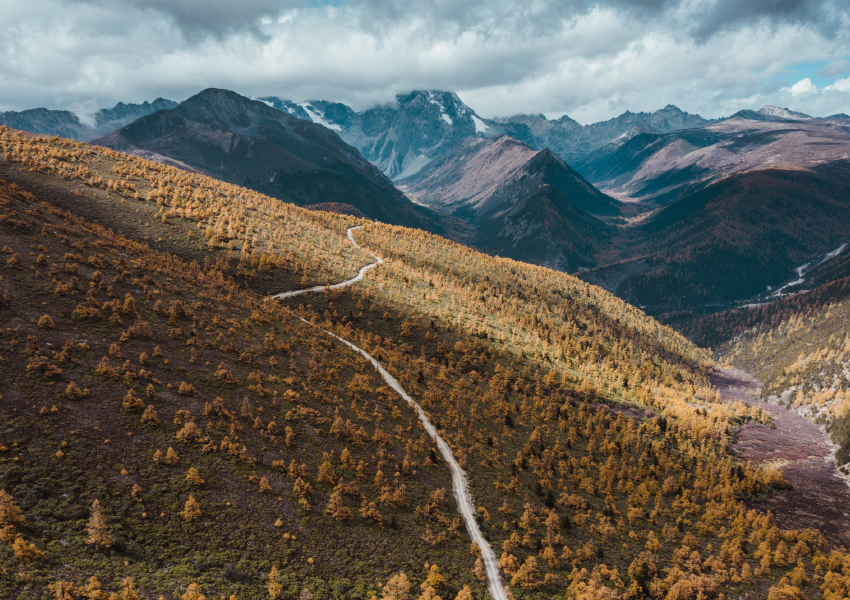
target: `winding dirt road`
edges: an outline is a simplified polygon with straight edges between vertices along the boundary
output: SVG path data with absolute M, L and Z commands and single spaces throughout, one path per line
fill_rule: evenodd
M 404 389 L 397 380 L 387 371 L 383 365 L 368 353 L 351 342 L 322 327 L 323 332 L 341 342 L 368 360 L 375 368 L 388 385 L 400 395 L 414 410 L 425 429 L 435 442 L 443 459 L 448 465 L 452 473 L 453 494 L 470 538 L 478 545 L 485 568 L 488 590 L 493 600 L 508 600 L 499 572 L 497 559 L 489 543 L 484 537 L 477 523 L 475 509 L 469 489 L 468 480 L 465 472 L 458 464 L 449 446 L 441 437 L 421 407 Z M 370 252 L 377 261 L 360 269 L 356 277 L 330 286 L 331 289 L 345 287 L 363 279 L 366 271 L 383 263 L 383 259 Z M 316 286 L 311 288 L 284 292 L 271 296 L 266 299 L 281 299 L 324 290 L 326 286 Z M 353 232 L 363 226 L 357 226 L 347 229 L 348 238 L 355 247 L 360 248 L 353 236 Z M 302 322 L 309 324 L 303 317 Z
M 309 293 L 324 291 L 326 288 L 333 289 L 343 288 L 361 280 L 369 270 L 383 263 L 383 259 L 370 252 L 368 253 L 377 261 L 361 268 L 355 277 L 338 283 L 327 286 L 320 285 L 298 290 L 287 291 L 271 296 L 266 299 L 282 299 L 301 295 Z M 353 231 L 361 228 L 364 226 L 355 226 L 348 228 L 347 233 L 349 239 L 353 246 L 360 249 L 353 236 Z
M 740 401 L 763 410 L 771 415 L 775 428 L 751 422 L 737 431 L 733 452 L 739 458 L 763 467 L 777 466 L 794 488 L 773 495 L 763 502 L 752 504 L 752 508 L 767 509 L 774 514 L 778 526 L 784 529 L 818 529 L 833 547 L 850 547 L 850 488 L 837 474 L 831 445 L 817 425 L 807 419 L 779 406 L 762 401 L 759 397 L 760 383 L 744 372 L 734 369 L 723 369 L 715 373 L 711 380 L 725 401 Z

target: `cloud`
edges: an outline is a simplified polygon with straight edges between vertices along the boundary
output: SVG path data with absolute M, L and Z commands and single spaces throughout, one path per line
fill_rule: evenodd
M 817 92 L 818 88 L 813 84 L 810 78 L 806 78 L 802 80 L 791 86 L 790 91 L 793 96 L 805 95 Z
M 736 12 L 727 0 L 603 0 L 598 2 L 542 0 L 520 3 L 510 0 L 332 0 L 248 0 L 238 3 L 208 0 L 5 0 L 0 40 L 0 110 L 46 107 L 79 110 L 164 97 L 179 101 L 207 87 L 229 88 L 248 96 L 275 95 L 295 100 L 329 98 L 362 110 L 414 89 L 453 89 L 482 116 L 543 112 L 552 118 L 567 114 L 582 122 L 609 118 L 625 111 L 655 110 L 669 103 L 707 117 L 725 116 L 743 108 L 775 104 L 818 115 L 846 111 L 847 93 L 836 87 L 796 96 L 782 75 L 795 65 L 842 57 L 850 45 L 850 10 L 836 11 L 833 1 L 775 0 L 775 15 L 766 0 L 757 0 Z M 821 23 L 825 13 L 839 26 L 830 30 Z
M 843 74 L 850 73 L 850 61 L 845 59 L 833 61 L 825 65 L 818 73 L 818 77 L 827 77 L 843 75 Z
M 831 85 L 824 88 L 825 91 L 832 91 L 845 92 L 850 94 L 850 77 L 843 79 L 839 79 Z
M 162 15 L 171 20 L 187 38 L 199 40 L 208 34 L 221 38 L 230 34 L 244 32 L 263 38 L 261 25 L 264 20 L 273 20 L 287 10 L 302 5 L 295 0 L 241 0 L 237 2 L 231 1 L 185 0 L 70 0 L 73 2 L 101 7 L 114 12 L 135 8 L 141 15 L 146 15 L 150 19 L 152 15 Z
M 703 39 L 719 31 L 737 28 L 743 25 L 759 24 L 766 22 L 776 24 L 815 24 L 824 31 L 834 32 L 835 26 L 831 19 L 835 12 L 835 0 L 715 0 L 710 6 L 696 30 L 697 36 Z

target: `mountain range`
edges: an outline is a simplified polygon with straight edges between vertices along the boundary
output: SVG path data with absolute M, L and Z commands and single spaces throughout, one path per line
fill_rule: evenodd
M 208 174 L 302 206 L 314 206 L 441 233 L 485 252 L 576 273 L 671 323 L 752 301 L 766 291 L 794 280 L 796 267 L 847 241 L 837 218 L 844 218 L 848 180 L 844 163 L 850 153 L 848 119 L 842 114 L 820 119 L 772 105 L 712 122 L 669 105 L 654 113 L 627 113 L 605 122 L 583 126 L 568 117 L 548 121 L 543 115 L 483 119 L 450 92 L 419 91 L 398 96 L 395 103 L 357 112 L 343 104 L 324 101 L 294 102 L 274 97 L 250 99 L 222 90 L 207 90 L 176 106 L 162 100 L 162 108 L 95 140 L 98 144 Z
M 848 158 L 848 146 L 850 142 L 850 120 L 838 117 L 819 119 L 769 106 L 757 111 L 742 111 L 727 119 L 700 127 L 667 133 L 641 133 L 629 139 L 609 144 L 581 158 L 574 163 L 575 168 L 602 190 L 626 202 L 651 201 L 656 204 L 668 204 L 719 179 L 742 172 L 766 168 L 793 169 L 810 168 Z
M 301 206 L 330 203 L 350 206 L 373 219 L 442 232 L 443 226 L 439 215 L 412 203 L 376 168 L 363 159 L 358 152 L 344 143 L 334 131 L 226 90 L 208 89 L 188 99 L 175 108 L 157 111 L 94 141 L 96 144 L 162 161 L 162 157 L 216 177 Z
M 472 137 L 492 138 L 507 134 L 537 150 L 550 149 L 563 159 L 569 162 L 619 138 L 628 138 L 643 132 L 662 133 L 705 125 L 712 122 L 697 115 L 691 115 L 671 105 L 653 113 L 633 113 L 628 111 L 614 119 L 584 126 L 565 115 L 557 120 L 548 120 L 542 115 L 517 115 L 512 117 L 489 119 L 480 117 L 454 93 L 428 90 L 398 95 L 394 103 L 358 112 L 343 104 L 325 101 L 293 102 L 275 97 L 264 97 L 259 99 L 298 118 L 307 119 L 335 130 L 345 140 L 394 180 L 404 179 L 415 174 L 432 160 L 449 151 L 456 142 Z
M 178 103 L 161 98 L 150 103 L 146 101 L 141 104 L 127 104 L 119 102 L 116 106 L 110 109 L 101 109 L 91 115 L 86 115 L 82 120 L 78 114 L 67 110 L 51 110 L 44 108 L 29 109 L 19 112 L 9 111 L 0 113 L 0 125 L 39 134 L 56 135 L 80 141 L 89 141 L 109 133 L 144 116 L 160 110 L 168 110 L 176 107 Z
M 633 119 L 575 140 L 587 149 L 629 124 L 629 129 L 572 162 L 534 137 L 556 140 L 559 124 L 486 122 L 443 95 L 412 93 L 403 112 L 389 106 L 370 130 L 356 113 L 343 128 L 344 107 L 246 98 L 228 90 L 207 89 L 181 103 L 145 114 L 88 143 L 0 126 L 0 423 L 0 597 L 72 600 L 248 598 L 339 600 L 570 598 L 618 600 L 756 598 L 788 600 L 850 596 L 849 490 L 840 476 L 850 476 L 850 238 L 850 162 L 844 118 L 818 119 L 772 107 L 706 124 L 668 112 L 653 128 L 698 126 L 674 131 L 647 131 Z M 398 169 L 396 184 L 344 137 L 357 129 L 393 158 L 381 168 Z M 747 368 L 765 382 L 762 387 L 727 365 Z

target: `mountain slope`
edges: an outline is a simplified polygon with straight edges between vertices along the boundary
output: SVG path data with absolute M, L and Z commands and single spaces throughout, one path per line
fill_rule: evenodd
M 618 213 L 618 203 L 600 193 L 549 150 L 538 152 L 521 142 L 505 135 L 494 139 L 472 138 L 463 141 L 414 176 L 399 182 L 400 188 L 421 203 L 467 220 L 476 233 L 476 246 L 487 252 L 568 271 L 592 265 L 597 252 L 611 234 L 611 228 L 592 215 L 610 216 Z
M 158 97 L 153 103 L 133 104 L 119 103 L 111 109 L 102 109 L 93 114 L 90 122 L 81 122 L 78 115 L 69 111 L 61 111 L 39 108 L 17 112 L 10 111 L 0 114 L 0 125 L 6 126 L 39 134 L 56 135 L 80 141 L 90 141 L 117 129 L 141 117 L 160 110 L 168 110 L 176 107 L 178 103 Z
M 828 549 L 818 532 L 793 532 L 743 504 L 782 487 L 781 476 L 738 461 L 728 452 L 732 427 L 764 416 L 739 404 L 722 402 L 708 385 L 709 357 L 678 334 L 606 292 L 560 272 L 484 255 L 426 232 L 300 209 L 247 189 L 103 148 L 0 130 L 0 242 L 2 249 L 3 395 L 0 412 L 6 427 L 0 450 L 2 527 L 0 593 L 5 597 L 58 595 L 75 600 L 101 596 L 96 587 L 130 598 L 267 597 L 370 598 L 414 591 L 446 598 L 485 597 L 474 549 L 456 517 L 445 466 L 408 405 L 378 380 L 371 365 L 321 330 L 327 329 L 369 351 L 419 401 L 465 470 L 484 534 L 501 553 L 499 567 L 514 598 L 582 595 L 592 597 L 706 597 L 753 595 L 847 593 L 850 580 L 838 570 L 849 557 Z M 357 222 L 359 243 L 386 260 L 355 286 L 302 297 L 283 307 L 250 290 L 267 275 L 278 283 L 320 273 L 351 278 L 362 255 L 345 240 L 345 228 Z
M 576 162 L 574 168 L 605 193 L 626 201 L 668 204 L 717 180 L 737 173 L 767 168 L 813 168 L 828 163 L 846 159 L 850 154 L 850 131 L 841 119 L 779 118 L 775 111 L 759 112 L 746 118 L 738 116 L 700 128 L 662 134 L 642 133 L 620 144 L 613 144 L 600 149 Z
M 754 297 L 795 278 L 795 268 L 817 256 L 833 250 L 849 239 L 844 220 L 850 218 L 850 172 L 838 177 L 835 170 L 819 172 L 764 170 L 734 175 L 692 194 L 624 233 L 627 258 L 618 263 L 604 266 L 580 275 L 586 280 L 616 291 L 617 295 L 669 320 L 679 316 L 724 308 L 735 302 Z
M 409 202 L 383 175 L 329 129 L 289 116 L 258 101 L 254 101 L 225 90 L 208 89 L 181 103 L 176 109 L 154 113 L 95 141 L 99 145 L 130 152 L 148 152 L 168 157 L 226 181 L 241 185 L 299 205 L 338 203 L 351 205 L 373 219 L 442 231 L 440 220 L 436 215 Z

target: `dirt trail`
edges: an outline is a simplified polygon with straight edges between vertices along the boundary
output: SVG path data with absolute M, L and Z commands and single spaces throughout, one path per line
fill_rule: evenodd
M 383 365 L 368 353 L 351 342 L 326 329 L 321 329 L 324 333 L 336 339 L 364 357 L 372 364 L 389 386 L 399 394 L 415 411 L 421 423 L 435 442 L 443 459 L 451 469 L 453 494 L 470 538 L 479 546 L 486 573 L 488 591 L 493 600 L 508 600 L 501 579 L 495 554 L 479 528 L 476 518 L 476 512 L 469 488 L 466 473 L 458 464 L 449 446 L 441 437 L 419 404 L 408 395 L 397 379 L 390 374 Z M 384 262 L 378 255 L 370 253 L 377 261 L 362 268 L 356 277 L 330 286 L 333 289 L 345 287 L 363 279 L 365 272 Z M 324 290 L 325 286 L 316 287 L 285 292 L 271 296 L 267 299 L 281 299 Z M 347 232 L 349 239 L 354 246 L 360 248 L 353 236 L 353 231 L 363 226 L 350 227 Z M 302 318 L 303 323 L 310 323 Z
M 327 286 L 330 289 L 336 289 L 345 287 L 361 280 L 369 270 L 383 263 L 383 259 L 370 252 L 369 254 L 375 258 L 376 262 L 363 266 L 355 277 L 338 283 Z M 319 285 L 308 288 L 283 292 L 269 297 L 269 299 L 282 299 L 301 295 L 309 293 L 324 291 L 326 286 Z M 353 236 L 353 231 L 361 228 L 364 226 L 355 226 L 348 228 L 347 233 L 349 239 L 353 246 L 360 248 Z
M 778 493 L 752 507 L 772 511 L 779 527 L 786 529 L 818 529 L 833 546 L 850 548 L 850 488 L 837 474 L 830 443 L 818 426 L 809 420 L 786 409 L 763 401 L 759 397 L 760 383 L 744 372 L 734 369 L 724 369 L 715 373 L 711 380 L 725 401 L 740 401 L 763 410 L 771 415 L 775 428 L 751 422 L 738 430 L 733 452 L 736 456 L 760 466 L 778 466 L 787 480 L 793 485 L 793 489 Z

